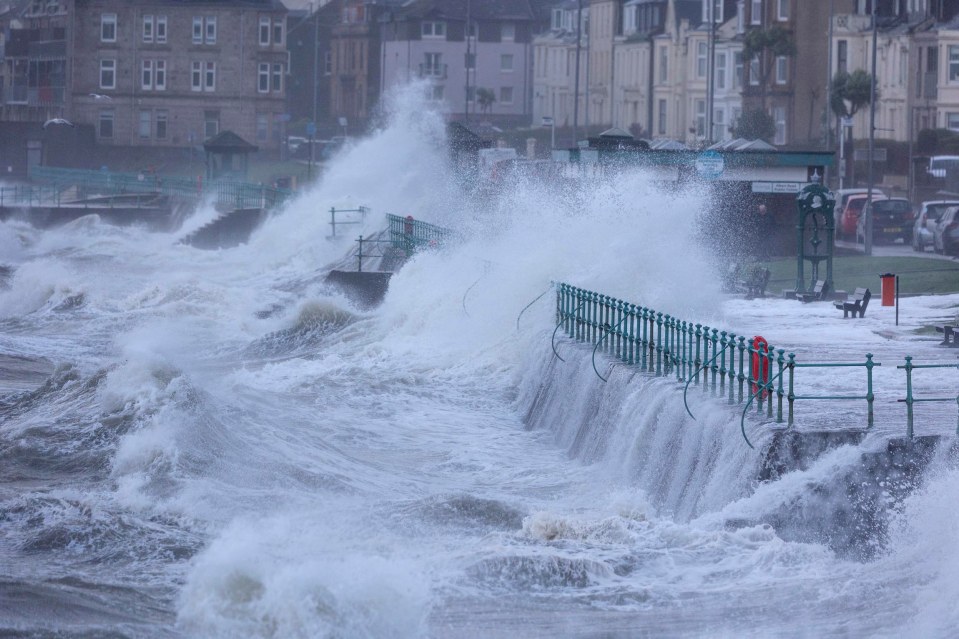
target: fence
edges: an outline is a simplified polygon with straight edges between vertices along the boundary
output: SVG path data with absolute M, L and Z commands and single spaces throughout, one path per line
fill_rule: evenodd
M 716 328 L 679 319 L 655 310 L 626 302 L 609 296 L 559 283 L 556 287 L 556 325 L 553 338 L 561 327 L 574 340 L 593 344 L 592 363 L 594 372 L 605 381 L 596 366 L 595 354 L 600 351 L 642 371 L 659 376 L 671 376 L 685 384 L 684 403 L 690 385 L 696 385 L 731 404 L 744 405 L 741 418 L 741 431 L 746 443 L 752 447 L 745 431 L 745 416 L 754 403 L 756 412 L 790 427 L 794 424 L 795 402 L 802 400 L 829 400 L 862 401 L 866 403 L 866 428 L 872 427 L 874 419 L 873 369 L 882 364 L 873 360 L 873 354 L 866 354 L 863 362 L 797 362 L 795 355 L 768 345 L 759 337 L 749 338 Z M 796 393 L 797 375 L 801 369 L 841 368 L 862 368 L 865 373 L 865 387 L 862 393 L 826 395 L 800 395 Z M 915 399 L 912 395 L 911 371 L 916 368 L 959 367 L 955 364 L 916 366 L 906 357 L 907 381 L 907 400 L 908 412 L 907 437 L 913 437 L 912 418 L 912 401 L 956 401 L 959 407 L 959 399 Z
M 388 214 L 389 228 L 389 236 L 394 248 L 405 250 L 409 256 L 422 246 L 438 246 L 454 238 L 454 233 L 449 229 L 424 222 L 416 220 L 411 216 L 404 217 Z
M 279 205 L 292 195 L 291 191 L 263 185 L 232 180 L 221 180 L 205 183 L 199 178 L 174 177 L 143 173 L 123 173 L 54 167 L 33 166 L 30 170 L 30 179 L 51 184 L 57 188 L 64 189 L 70 186 L 76 186 L 78 200 L 93 195 L 113 195 L 133 193 L 148 193 L 195 200 L 211 196 L 217 205 L 238 208 L 272 208 Z

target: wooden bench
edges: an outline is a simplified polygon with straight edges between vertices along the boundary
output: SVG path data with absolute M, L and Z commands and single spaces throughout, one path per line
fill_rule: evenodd
M 871 296 L 871 291 L 867 288 L 857 288 L 852 296 L 843 301 L 836 302 L 834 305 L 837 309 L 844 311 L 844 319 L 849 317 L 851 311 L 853 319 L 857 316 L 863 318 Z
M 818 280 L 811 292 L 797 292 L 796 297 L 801 302 L 806 303 L 814 301 L 822 301 L 828 294 L 828 286 L 824 280 Z
M 959 347 L 959 341 L 957 341 L 957 329 L 958 327 L 950 325 L 935 326 L 936 332 L 943 333 L 944 338 L 940 345 L 943 345 L 953 347 Z
M 739 285 L 741 291 L 745 293 L 747 299 L 752 299 L 758 297 L 765 297 L 765 291 L 769 281 L 771 273 L 768 267 L 754 270 L 749 279 L 741 281 Z

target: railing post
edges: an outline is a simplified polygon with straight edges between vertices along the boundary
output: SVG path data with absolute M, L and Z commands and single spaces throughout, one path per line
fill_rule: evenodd
M 649 355 L 649 326 L 650 322 L 649 315 L 649 309 L 645 307 L 642 307 L 641 327 L 642 337 L 640 348 L 641 346 L 642 369 L 643 371 L 647 371 L 650 364 Z
M 873 354 L 867 352 L 865 365 L 867 369 L 867 395 L 866 397 L 868 405 L 868 427 L 872 427 L 874 420 L 874 416 L 873 405 L 874 401 L 873 386 L 873 375 L 872 370 L 875 365 L 872 360 Z
M 359 246 L 358 249 L 358 272 L 362 272 L 363 247 L 363 242 L 364 240 L 361 234 L 358 241 Z
M 704 362 L 702 348 L 703 337 L 702 324 L 696 324 L 696 377 L 696 383 L 699 384 L 699 367 L 703 365 Z
M 711 353 L 712 361 L 710 365 L 711 377 L 711 381 L 710 390 L 715 394 L 717 375 L 717 365 L 716 358 L 718 354 L 718 336 L 719 332 L 718 329 L 711 329 L 711 343 L 712 348 Z
M 773 374 L 773 367 L 776 348 L 767 345 L 765 356 L 765 366 L 764 368 L 767 373 L 768 380 L 764 378 L 762 381 L 763 386 L 766 390 L 767 402 L 767 417 L 771 418 L 773 414 L 774 383 L 772 380 Z
M 745 360 L 746 338 L 741 335 L 738 339 L 739 359 L 739 371 L 737 379 L 739 383 L 738 394 L 738 403 L 743 403 L 744 399 L 744 394 L 743 392 L 746 375 L 744 372 L 745 368 Z
M 778 366 L 777 413 L 776 423 L 782 423 L 783 419 L 783 403 L 784 393 L 783 376 L 785 364 L 784 353 L 784 349 L 778 349 L 778 356 L 777 360 Z
M 335 207 L 331 207 L 330 210 L 331 217 L 332 237 L 335 238 L 336 236 L 336 224 L 335 217 L 336 211 Z
M 906 362 L 904 368 L 906 372 L 906 397 L 905 402 L 907 406 L 907 438 L 912 439 L 914 432 L 914 417 L 913 406 L 914 400 L 912 390 L 912 375 L 913 365 L 911 356 L 906 356 L 905 359 Z
M 657 311 L 656 316 L 656 343 L 655 347 L 656 353 L 656 376 L 662 375 L 662 356 L 663 352 L 662 337 L 663 313 Z
M 789 358 L 788 367 L 789 371 L 788 392 L 788 427 L 792 427 L 794 420 L 794 404 L 795 400 L 794 385 L 795 357 L 795 353 L 789 353 L 788 358 Z
M 735 384 L 734 384 L 736 377 L 735 358 L 736 350 L 736 335 L 733 333 L 729 333 L 727 346 L 729 351 L 729 362 L 727 374 L 728 376 L 728 385 L 729 391 L 727 403 L 732 404 L 734 403 Z
M 727 331 L 721 331 L 719 343 L 720 344 L 719 359 L 719 366 L 720 388 L 722 394 L 724 394 L 726 378 L 726 361 Z

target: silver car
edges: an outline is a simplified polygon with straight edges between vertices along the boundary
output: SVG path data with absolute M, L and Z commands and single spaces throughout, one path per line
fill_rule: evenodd
M 934 246 L 935 229 L 943 214 L 948 208 L 959 205 L 959 200 L 939 200 L 935 201 L 927 201 L 922 203 L 914 223 L 912 238 L 912 246 L 914 250 L 920 252 L 925 251 L 927 247 Z

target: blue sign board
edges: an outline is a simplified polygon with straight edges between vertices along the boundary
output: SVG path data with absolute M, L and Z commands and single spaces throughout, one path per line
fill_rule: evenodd
M 307 135 L 311 137 L 315 136 L 317 131 L 315 123 L 311 121 L 307 123 L 306 127 L 306 131 Z
M 707 179 L 715 179 L 721 176 L 724 171 L 724 160 L 722 155 L 716 151 L 712 150 L 708 150 L 699 155 L 695 162 L 696 169 L 700 176 Z

